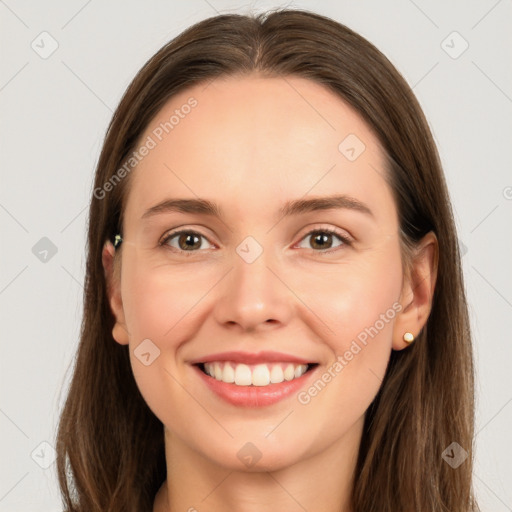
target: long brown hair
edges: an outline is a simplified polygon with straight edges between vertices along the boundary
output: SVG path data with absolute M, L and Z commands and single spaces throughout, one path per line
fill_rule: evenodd
M 109 306 L 101 254 L 105 241 L 112 238 L 122 226 L 124 205 L 130 179 L 114 180 L 153 117 L 172 96 L 188 87 L 217 77 L 256 72 L 273 77 L 299 76 L 325 85 L 359 113 L 379 139 L 388 160 L 388 172 L 399 217 L 403 257 L 430 230 L 436 234 L 439 244 L 438 276 L 429 320 L 414 343 L 404 351 L 393 351 L 381 389 L 367 411 L 354 482 L 352 505 L 354 512 L 446 511 L 465 512 L 478 510 L 472 491 L 472 451 L 474 420 L 474 377 L 471 334 L 456 232 L 450 201 L 437 150 L 425 117 L 409 86 L 385 56 L 368 41 L 345 26 L 320 15 L 305 11 L 284 9 L 253 16 L 221 15 L 196 23 L 162 48 L 145 64 L 126 91 L 108 129 L 96 171 L 94 189 L 90 204 L 83 322 L 68 395 L 62 411 L 56 440 L 58 476 L 66 512 L 104 512 L 151 511 L 156 492 L 166 478 L 163 425 L 147 406 L 136 385 L 130 366 L 128 347 L 114 342 L 111 331 L 115 322 Z M 455 441 L 470 455 L 456 470 L 442 458 L 443 451 Z

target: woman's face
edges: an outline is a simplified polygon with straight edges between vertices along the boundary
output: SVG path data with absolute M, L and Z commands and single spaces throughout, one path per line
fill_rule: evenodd
M 149 407 L 165 426 L 172 440 L 225 468 L 278 468 L 290 465 L 358 437 L 365 412 L 380 387 L 392 348 L 404 348 L 397 322 L 404 306 L 397 212 L 385 175 L 383 155 L 373 134 L 359 116 L 328 89 L 302 78 L 264 78 L 252 76 L 225 78 L 190 88 L 173 97 L 154 119 L 139 142 L 147 148 L 133 173 L 124 218 L 120 285 L 111 303 L 117 319 L 114 336 L 119 343 L 128 344 L 135 380 Z M 209 360 L 211 371 L 228 383 L 206 375 L 198 364 Z M 200 200 L 216 205 L 217 215 L 195 205 Z M 181 210 L 165 202 L 189 200 Z M 299 362 L 311 364 L 302 376 L 295 378 L 304 369 Z

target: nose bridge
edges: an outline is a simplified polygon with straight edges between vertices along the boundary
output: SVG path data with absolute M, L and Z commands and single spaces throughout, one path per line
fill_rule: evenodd
M 275 275 L 276 260 L 273 256 L 273 251 L 269 248 L 264 249 L 253 237 L 248 237 L 236 248 L 236 252 L 233 256 L 233 268 L 226 279 L 216 309 L 217 320 L 222 323 L 236 323 L 245 329 L 254 329 L 269 322 L 287 323 L 290 315 L 291 297 L 286 287 Z

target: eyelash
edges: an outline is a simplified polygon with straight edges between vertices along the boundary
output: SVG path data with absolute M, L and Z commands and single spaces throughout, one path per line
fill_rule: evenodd
M 321 250 L 309 249 L 312 251 L 321 255 L 331 254 L 331 253 L 335 252 L 344 246 L 352 246 L 352 240 L 338 232 L 339 231 L 329 228 L 317 228 L 310 231 L 303 236 L 299 242 L 301 242 L 309 236 L 317 234 L 327 234 L 336 236 L 344 245 L 331 249 Z M 182 253 L 188 257 L 193 256 L 195 253 L 202 252 L 202 250 L 187 251 L 168 246 L 167 243 L 172 239 L 181 234 L 193 234 L 208 240 L 208 238 L 202 234 L 194 230 L 180 230 L 178 231 L 172 232 L 164 236 L 159 243 L 159 245 L 174 252 L 176 251 Z

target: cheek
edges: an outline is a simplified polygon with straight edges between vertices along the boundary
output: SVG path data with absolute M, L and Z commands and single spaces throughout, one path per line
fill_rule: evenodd
M 368 337 L 382 339 L 387 338 L 399 308 L 398 300 L 400 289 L 400 281 L 392 278 L 390 275 L 377 277 L 368 272 L 360 276 L 352 276 L 346 280 L 347 287 L 345 291 L 337 294 L 337 298 L 333 299 L 332 303 L 335 310 L 333 322 L 335 332 L 333 336 L 340 341 L 339 350 L 346 349 L 346 341 L 357 339 L 363 344 Z
M 177 364 L 178 350 L 183 341 L 193 336 L 193 332 L 187 333 L 188 326 L 197 323 L 194 319 L 198 300 L 205 293 L 202 286 L 190 286 L 190 277 L 184 272 L 170 271 L 164 267 L 151 268 L 135 253 L 123 259 L 124 271 L 122 286 L 123 305 L 130 341 L 130 359 L 135 381 L 148 406 L 164 424 L 174 424 L 175 421 L 169 411 L 177 409 L 183 411 L 187 410 L 187 396 L 178 382 L 183 382 L 182 368 Z M 143 354 L 149 354 L 145 360 Z
M 337 402 L 343 406 L 356 402 L 367 407 L 377 391 L 384 376 L 392 347 L 393 325 L 402 307 L 398 301 L 402 284 L 402 268 L 398 249 L 389 247 L 387 252 L 376 253 L 356 264 L 337 269 L 331 280 L 324 280 L 323 294 L 318 286 L 312 289 L 309 296 L 313 302 L 314 297 L 323 297 L 320 302 L 317 298 L 315 308 L 321 313 L 321 317 L 330 328 L 327 332 L 323 330 L 322 340 L 328 345 L 332 356 L 331 363 L 328 368 L 331 375 L 339 375 L 333 388 L 343 388 L 343 398 Z
M 394 320 L 400 308 L 398 301 L 402 285 L 402 271 L 399 251 L 389 246 L 386 251 L 375 251 L 364 258 L 354 259 L 346 264 L 336 266 L 326 274 L 305 278 L 301 286 L 300 295 L 309 306 L 317 312 L 319 317 L 330 328 L 323 331 L 322 339 L 329 342 L 332 349 L 339 353 L 348 349 L 352 340 L 358 339 L 364 344 L 365 336 L 372 339 L 378 336 L 382 339 L 388 338 L 391 343 L 389 334 Z
M 123 284 L 123 305 L 126 317 L 127 326 L 131 336 L 131 341 L 135 344 L 137 337 L 153 339 L 160 346 L 165 338 L 167 345 L 174 338 L 172 330 L 181 330 L 194 316 L 194 308 L 208 288 L 204 280 L 197 281 L 195 285 L 191 285 L 193 278 L 190 271 L 178 271 L 164 267 L 150 268 L 134 259 L 126 264 L 126 278 Z

